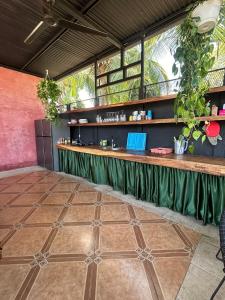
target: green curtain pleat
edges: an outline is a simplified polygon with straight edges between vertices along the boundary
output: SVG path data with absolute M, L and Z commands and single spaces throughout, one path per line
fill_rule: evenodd
M 154 203 L 158 206 L 167 207 L 184 215 L 192 216 L 199 220 L 202 220 L 204 224 L 212 223 L 218 225 L 220 221 L 220 217 L 225 207 L 225 177 L 212 175 L 166 167 L 134 162 L 113 158 L 100 156 L 59 149 L 59 167 L 60 171 L 74 175 L 86 178 L 93 183 L 111 185 L 115 190 L 119 190 L 126 194 L 132 194 L 138 199 Z

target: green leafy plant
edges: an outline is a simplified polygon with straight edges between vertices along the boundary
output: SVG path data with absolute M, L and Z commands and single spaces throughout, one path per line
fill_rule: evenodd
M 37 94 L 41 101 L 44 106 L 47 120 L 48 119 L 51 121 L 56 121 L 58 118 L 58 112 L 57 108 L 58 102 L 57 102 L 61 94 L 61 91 L 57 83 L 53 80 L 49 78 L 48 73 L 46 70 L 46 77 L 42 80 L 41 80 L 37 86 Z
M 209 105 L 206 101 L 205 96 L 209 87 L 206 78 L 208 72 L 213 66 L 215 59 L 212 54 L 214 47 L 211 41 L 211 37 L 212 31 L 207 33 L 202 34 L 198 33 L 198 29 L 194 20 L 191 15 L 193 10 L 196 6 L 196 5 L 191 9 L 181 26 L 181 27 L 178 39 L 178 47 L 174 55 L 175 61 L 172 72 L 177 75 L 179 71 L 181 75 L 180 88 L 175 101 L 175 117 L 182 119 L 185 125 L 182 131 L 182 135 L 189 140 L 196 141 L 200 139 L 204 142 L 206 138 L 203 128 L 201 128 L 198 117 L 210 115 L 210 109 Z M 193 152 L 194 148 L 193 143 L 189 147 L 189 152 Z M 200 3 L 204 1 L 199 1 Z

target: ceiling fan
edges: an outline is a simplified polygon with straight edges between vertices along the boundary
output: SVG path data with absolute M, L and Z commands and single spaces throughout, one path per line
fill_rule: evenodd
M 85 26 L 74 23 L 63 18 L 55 18 L 53 11 L 54 6 L 55 4 L 55 0 L 42 0 L 42 2 L 43 18 L 26 38 L 23 43 L 30 44 L 34 41 L 34 40 L 40 36 L 43 31 L 49 27 L 59 27 L 63 28 L 77 31 L 94 35 L 98 35 L 103 37 L 107 37 L 109 35 L 105 32 L 103 32 L 90 27 Z

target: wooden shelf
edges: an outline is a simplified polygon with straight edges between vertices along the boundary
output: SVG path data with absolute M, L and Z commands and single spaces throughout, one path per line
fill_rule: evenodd
M 103 110 L 107 109 L 120 108 L 128 106 L 143 104 L 156 102 L 172 100 L 176 98 L 176 94 L 172 94 L 174 95 L 168 95 L 156 97 L 149 98 L 137 100 L 134 100 L 126 102 L 113 104 L 107 105 L 97 106 L 89 108 L 77 109 L 69 111 L 60 114 L 65 114 L 80 113 L 92 111 Z
M 148 120 L 136 121 L 116 122 L 111 122 L 93 123 L 77 124 L 73 124 L 67 125 L 70 127 L 89 127 L 112 126 L 129 126 L 142 125 L 161 124 L 165 124 L 180 123 L 184 122 L 180 119 L 176 120 L 175 118 L 164 118 L 160 119 L 156 119 Z M 205 116 L 203 117 L 202 117 L 195 118 L 201 121 L 225 121 L 225 116 Z
M 144 99 L 136 100 L 120 103 L 113 104 L 109 105 L 95 106 L 96 107 L 77 109 L 73 110 L 64 112 L 65 113 L 60 113 L 60 115 L 68 114 L 81 113 L 92 111 L 102 110 L 109 109 L 118 108 L 122 108 L 127 106 L 131 106 L 149 103 L 160 102 L 165 101 L 172 100 L 176 98 L 176 94 L 172 94 L 170 95 L 169 95 L 154 97 Z M 221 87 L 212 88 L 209 90 L 209 94 L 217 93 L 225 91 L 225 86 L 221 86 Z

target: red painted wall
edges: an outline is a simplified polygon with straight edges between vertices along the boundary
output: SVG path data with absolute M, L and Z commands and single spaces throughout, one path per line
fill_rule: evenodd
M 22 167 L 36 165 L 36 146 L 35 141 L 34 120 L 43 118 L 44 116 L 43 109 L 40 101 L 36 95 L 36 86 L 40 79 L 40 78 L 0 67 L 0 171 Z

